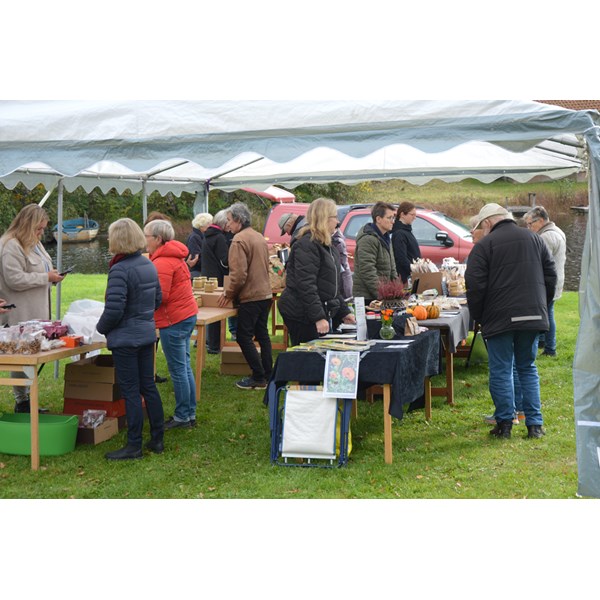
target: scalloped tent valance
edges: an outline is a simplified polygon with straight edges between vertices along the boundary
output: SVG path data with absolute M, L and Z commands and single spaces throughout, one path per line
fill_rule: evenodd
M 209 186 L 230 190 L 245 186 L 266 187 L 276 181 L 290 188 L 307 181 L 342 181 L 350 184 L 369 179 L 401 178 L 418 185 L 434 179 L 453 182 L 470 176 L 488 182 L 503 176 L 522 182 L 541 175 L 551 178 L 563 177 L 581 168 L 581 157 L 573 134 L 580 134 L 593 124 L 589 114 L 526 101 L 489 101 L 281 102 L 259 101 L 81 102 L 37 101 L 29 102 L 0 102 L 0 180 L 10 189 L 19 181 L 31 188 L 42 182 L 48 189 L 60 179 L 69 192 L 81 185 L 87 192 L 98 186 L 103 192 L 111 189 L 179 194 L 183 191 L 205 193 Z M 545 141 L 559 136 L 571 138 L 566 143 Z

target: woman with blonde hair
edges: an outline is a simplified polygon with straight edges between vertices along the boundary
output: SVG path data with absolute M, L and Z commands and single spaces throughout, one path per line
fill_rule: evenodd
M 108 348 L 112 351 L 117 380 L 125 402 L 128 431 L 126 446 L 119 450 L 107 453 L 105 457 L 111 460 L 121 460 L 142 458 L 142 444 L 143 416 L 141 398 L 144 398 L 150 426 L 151 437 L 144 447 L 155 453 L 163 453 L 164 416 L 161 398 L 156 386 L 154 376 L 154 346 L 156 337 L 155 310 L 161 305 L 162 295 L 157 272 L 151 261 L 142 255 L 146 245 L 146 238 L 140 227 L 132 219 L 122 218 L 112 223 L 108 229 L 109 250 L 113 257 L 110 262 L 105 300 L 105 307 L 97 325 L 97 330 L 106 336 Z
M 335 328 L 341 323 L 355 323 L 355 318 L 345 302 L 341 290 L 341 271 L 339 254 L 331 240 L 337 225 L 337 208 L 332 199 L 318 198 L 311 203 L 307 213 L 307 225 L 301 228 L 292 247 L 286 267 L 286 286 L 278 303 L 279 309 L 289 333 L 292 345 L 311 340 L 329 332 L 330 328 Z
M 16 306 L 2 316 L 2 324 L 15 325 L 20 322 L 34 319 L 47 320 L 51 318 L 51 285 L 63 281 L 65 275 L 61 275 L 53 267 L 51 258 L 43 247 L 41 240 L 48 222 L 48 216 L 43 208 L 35 204 L 31 204 L 22 208 L 0 239 L 0 295 Z M 29 386 L 14 386 L 13 391 L 15 398 L 15 412 L 30 412 Z M 24 372 L 11 372 L 11 378 L 25 378 Z

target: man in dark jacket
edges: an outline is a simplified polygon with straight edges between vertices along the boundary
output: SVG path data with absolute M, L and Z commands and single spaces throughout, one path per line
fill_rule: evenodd
M 489 390 L 495 406 L 496 426 L 489 432 L 497 437 L 510 438 L 515 408 L 513 364 L 518 376 L 523 395 L 523 406 L 529 438 L 540 438 L 543 434 L 539 379 L 535 362 L 537 351 L 537 337 L 540 331 L 548 330 L 548 302 L 553 299 L 557 277 L 554 261 L 543 241 L 538 236 L 516 224 L 507 210 L 494 202 L 484 206 L 477 216 L 475 228 L 482 226 L 485 235 L 471 250 L 465 275 L 468 304 L 471 318 L 482 325 L 482 333 L 487 343 L 489 366 Z

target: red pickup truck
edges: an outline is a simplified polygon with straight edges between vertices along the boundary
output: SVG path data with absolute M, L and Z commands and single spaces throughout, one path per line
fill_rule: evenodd
M 452 257 L 461 262 L 465 262 L 473 246 L 472 236 L 467 226 L 441 212 L 427 209 L 417 208 L 417 217 L 412 226 L 413 233 L 418 241 L 423 258 L 428 258 L 439 266 L 445 257 Z M 346 205 L 338 206 L 338 219 L 340 223 L 340 228 L 346 239 L 350 265 L 353 269 L 353 260 L 356 243 L 356 238 L 359 231 L 367 222 L 372 222 L 371 213 L 372 205 L 363 204 L 361 205 Z M 309 203 L 289 203 L 274 205 L 268 215 L 263 233 L 269 245 L 286 243 L 290 243 L 290 235 L 281 235 L 278 222 L 282 214 L 289 213 L 305 215 L 309 207 Z

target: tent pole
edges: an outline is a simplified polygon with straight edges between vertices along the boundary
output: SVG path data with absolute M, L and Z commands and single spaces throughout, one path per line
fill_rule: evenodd
M 196 198 L 193 207 L 193 216 L 204 212 L 208 212 L 209 197 L 210 181 L 208 180 L 204 182 L 204 186 L 203 190 L 198 190 L 196 194 Z
M 142 188 L 143 216 L 143 223 L 145 223 L 147 218 L 147 197 L 146 184 L 146 180 L 142 180 Z
M 62 236 L 63 212 L 63 199 L 64 183 L 63 179 L 59 179 L 58 184 L 57 226 L 58 235 L 57 240 L 57 261 L 56 268 L 60 273 L 62 269 L 62 247 L 63 243 Z M 61 283 L 58 283 L 56 287 L 56 320 L 60 320 L 61 310 Z M 55 361 L 54 366 L 54 378 L 57 379 L 59 374 L 59 361 Z

